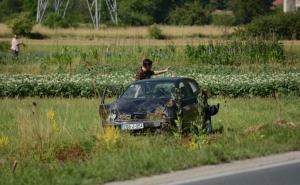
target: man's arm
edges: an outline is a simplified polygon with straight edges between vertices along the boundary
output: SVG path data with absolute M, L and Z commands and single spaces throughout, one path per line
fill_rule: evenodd
M 165 68 L 167 69 L 156 71 L 154 71 L 154 75 L 159 75 L 165 73 L 169 71 L 169 67 Z

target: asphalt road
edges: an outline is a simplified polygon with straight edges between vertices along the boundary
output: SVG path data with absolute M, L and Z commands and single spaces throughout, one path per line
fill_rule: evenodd
M 296 163 L 279 166 L 253 171 L 234 174 L 210 179 L 191 182 L 184 182 L 177 185 L 300 185 L 300 162 Z
M 108 183 L 107 185 L 300 185 L 300 151 L 295 151 L 286 153 L 239 161 L 233 161 L 229 163 L 214 165 L 208 165 L 190 169 L 172 172 L 165 174 L 158 175 L 147 177 L 143 177 L 136 179 L 125 181 Z

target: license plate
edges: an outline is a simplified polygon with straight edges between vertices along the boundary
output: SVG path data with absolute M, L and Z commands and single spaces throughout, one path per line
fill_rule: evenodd
M 144 128 L 144 124 L 142 123 L 133 123 L 131 124 L 122 124 L 121 127 L 122 130 L 134 130 L 143 129 Z

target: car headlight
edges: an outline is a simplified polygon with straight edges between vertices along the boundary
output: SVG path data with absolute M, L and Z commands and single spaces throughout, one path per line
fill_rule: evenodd
M 115 113 L 110 113 L 109 118 L 109 120 L 113 121 L 114 120 L 117 118 L 117 114 Z

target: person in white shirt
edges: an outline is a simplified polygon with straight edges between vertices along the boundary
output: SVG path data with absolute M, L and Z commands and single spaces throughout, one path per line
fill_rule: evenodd
M 23 45 L 23 43 L 18 41 L 17 39 L 17 35 L 14 35 L 14 36 L 11 42 L 11 49 L 13 56 L 16 56 L 14 57 L 18 56 L 20 48 L 18 47 L 21 45 Z

